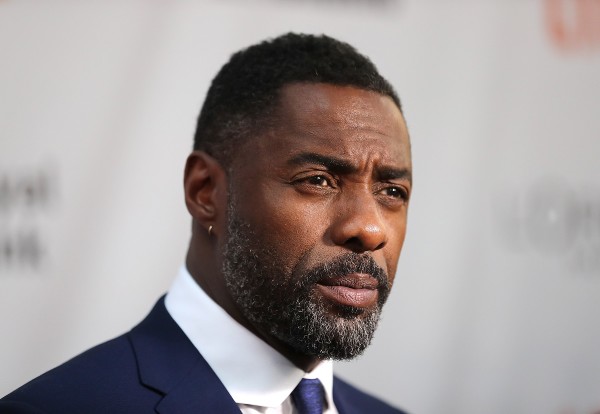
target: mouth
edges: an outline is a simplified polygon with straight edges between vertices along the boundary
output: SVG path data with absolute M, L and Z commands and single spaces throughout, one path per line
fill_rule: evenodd
M 358 308 L 369 308 L 376 304 L 378 297 L 378 288 L 379 284 L 377 280 L 369 274 L 359 273 L 353 273 L 342 276 L 322 279 L 317 283 L 317 287 L 320 293 L 327 299 L 339 305 L 343 305 Z

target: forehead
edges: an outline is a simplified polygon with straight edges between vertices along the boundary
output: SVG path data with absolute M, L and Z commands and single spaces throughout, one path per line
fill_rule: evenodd
M 303 126 L 312 125 L 309 117 L 326 118 L 345 128 L 356 128 L 371 120 L 385 121 L 384 127 L 389 127 L 397 123 L 398 119 L 402 117 L 394 102 L 388 97 L 375 92 L 348 86 L 339 86 L 323 83 L 293 83 L 284 86 L 280 92 L 280 114 L 293 124 L 299 123 Z
M 353 87 L 316 83 L 295 83 L 284 86 L 281 90 L 274 123 L 272 128 L 264 134 L 249 141 L 242 152 L 242 158 L 251 164 L 258 162 L 263 165 L 294 156 L 300 152 L 314 152 L 333 155 L 366 162 L 375 157 L 379 163 L 391 164 L 410 169 L 411 162 L 409 137 L 404 119 L 400 111 L 391 98 L 377 93 Z
M 408 135 L 403 117 L 396 105 L 389 97 L 373 92 L 351 87 L 326 84 L 292 84 L 282 88 L 280 103 L 280 121 L 281 137 L 292 136 L 295 143 L 292 147 L 315 144 L 324 149 L 330 149 L 343 155 L 346 151 L 350 157 L 353 151 L 378 150 L 383 150 L 398 161 L 404 158 L 406 162 L 410 159 Z M 288 141 L 284 145 L 291 145 Z

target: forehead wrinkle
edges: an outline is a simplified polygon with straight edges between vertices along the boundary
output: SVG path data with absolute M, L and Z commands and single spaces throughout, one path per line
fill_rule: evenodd
M 400 117 L 390 116 L 380 111 L 365 111 L 359 108 L 352 108 L 350 111 L 343 108 L 333 111 L 327 111 L 315 110 L 315 108 L 309 108 L 305 110 L 286 111 L 287 121 L 284 127 L 289 130 L 313 136 L 318 136 L 324 133 L 331 133 L 352 131 L 365 133 L 365 135 L 373 133 L 382 136 L 390 136 L 390 132 L 398 132 L 398 138 L 400 138 L 400 131 L 402 130 Z
M 309 121 L 304 123 L 295 124 L 292 129 L 287 130 L 293 133 L 298 140 L 313 139 L 324 147 L 334 149 L 339 155 L 343 155 L 352 158 L 350 159 L 360 158 L 366 146 L 372 147 L 375 152 L 379 148 L 382 154 L 388 155 L 390 148 L 386 148 L 386 142 L 390 143 L 395 141 L 403 147 L 404 143 L 403 135 L 400 129 L 391 130 L 384 125 L 375 123 L 361 123 L 360 121 L 350 122 L 328 122 L 324 124 L 320 122 Z M 406 154 L 397 154 L 397 161 L 404 161 Z M 351 144 L 359 144 L 357 149 Z M 408 144 L 408 151 L 410 151 L 410 144 Z M 334 138 L 339 136 L 339 140 Z M 343 139 L 340 135 L 344 135 Z
M 331 140 L 327 138 L 338 136 L 342 133 L 351 133 L 351 135 L 345 135 L 346 138 L 359 143 L 364 144 L 377 141 L 376 138 L 382 138 L 403 141 L 402 134 L 399 130 L 391 131 L 385 124 L 372 122 L 366 123 L 362 123 L 359 121 L 343 121 L 339 122 L 333 119 L 329 122 L 324 122 L 308 118 L 309 120 L 304 119 L 300 120 L 296 119 L 287 123 L 280 129 L 279 133 L 290 134 L 301 140 L 309 138 L 321 141 L 324 146 L 330 144 L 334 145 L 336 149 L 342 149 L 337 145 L 343 140 Z
M 316 84 L 309 90 L 303 89 L 301 84 L 290 84 L 281 89 L 279 99 L 279 111 L 294 128 L 323 128 L 323 124 L 328 125 L 332 123 L 336 125 L 337 130 L 348 130 L 361 129 L 367 132 L 373 132 L 383 135 L 385 129 L 394 130 L 399 126 L 402 131 L 402 114 L 390 97 L 373 92 L 349 86 L 337 86 L 325 84 Z M 353 90 L 358 94 L 345 95 L 343 99 L 329 93 L 330 89 Z
M 331 122 L 336 125 L 339 130 L 357 130 L 375 133 L 379 135 L 386 135 L 391 131 L 395 131 L 398 119 L 384 109 L 387 108 L 374 108 L 363 101 L 355 100 L 347 107 L 343 107 L 338 110 L 329 112 Z

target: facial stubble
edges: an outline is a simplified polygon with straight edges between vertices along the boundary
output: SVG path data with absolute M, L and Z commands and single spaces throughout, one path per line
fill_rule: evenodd
M 361 354 L 370 344 L 379 321 L 382 307 L 389 295 L 390 285 L 385 271 L 377 265 L 369 254 L 348 252 L 306 270 L 298 269 L 299 265 L 289 266 L 281 258 L 286 248 L 271 246 L 253 230 L 252 226 L 239 217 L 234 204 L 228 205 L 228 238 L 225 245 L 223 265 L 224 278 L 231 295 L 245 317 L 261 331 L 273 336 L 300 353 L 322 359 L 351 359 Z M 366 273 L 378 280 L 378 298 L 376 306 L 367 309 L 328 303 L 316 293 L 316 285 L 319 280 L 354 273 Z

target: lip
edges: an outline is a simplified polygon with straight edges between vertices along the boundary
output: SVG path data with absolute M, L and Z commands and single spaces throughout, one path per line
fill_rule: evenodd
M 376 303 L 378 296 L 378 283 L 376 279 L 368 274 L 350 274 L 342 276 L 324 279 L 317 284 L 318 289 L 325 298 L 337 304 L 361 308 L 367 308 L 372 306 Z

